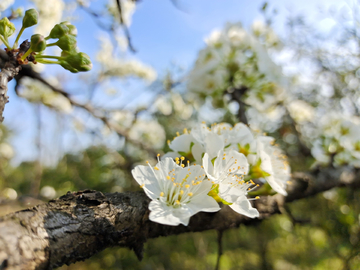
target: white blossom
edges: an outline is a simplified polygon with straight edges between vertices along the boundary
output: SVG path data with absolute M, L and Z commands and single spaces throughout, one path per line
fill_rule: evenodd
M 348 165 L 358 168 L 360 167 L 360 119 L 356 117 L 348 117 L 342 114 L 332 112 L 334 113 L 329 113 L 318 120 L 318 137 L 312 144 L 311 152 L 316 161 L 317 164 L 326 165 L 330 163 L 333 159 L 333 165 L 337 166 Z
M 14 155 L 14 151 L 12 147 L 7 143 L 3 142 L 4 143 L 0 143 L 0 158 L 11 159 Z
M 113 53 L 113 46 L 109 39 L 102 37 L 100 41 L 101 41 L 101 48 L 98 53 L 96 57 L 97 61 L 102 65 L 102 71 L 100 76 L 100 80 L 104 77 L 128 77 L 135 76 L 143 79 L 149 82 L 153 82 L 157 76 L 156 71 L 151 67 L 146 65 L 139 61 L 135 59 L 121 59 L 116 57 Z
M 168 99 L 163 95 L 160 95 L 156 100 L 154 104 L 155 107 L 157 111 L 158 111 L 164 115 L 170 115 L 172 112 L 172 106 Z
M 230 206 L 234 211 L 252 218 L 260 216 L 259 215 L 258 211 L 252 207 L 246 196 L 251 189 L 252 183 L 244 181 L 244 176 L 249 172 L 249 165 L 245 156 L 234 150 L 230 150 L 227 154 L 224 150 L 220 150 L 213 164 L 207 153 L 204 154 L 203 163 L 204 169 L 209 179 L 212 180 L 212 183 L 218 185 L 219 195 L 222 199 L 231 204 Z
M 205 172 L 199 165 L 183 167 L 183 164 L 178 165 L 170 158 L 166 158 L 158 163 L 154 168 L 151 166 L 137 166 L 132 170 L 132 174 L 135 179 L 142 188 L 148 197 L 152 200 L 149 205 L 150 214 L 149 218 L 151 221 L 167 225 L 172 225 L 176 226 L 180 224 L 188 225 L 190 217 L 201 211 L 208 212 L 215 212 L 221 209 L 218 204 L 212 197 L 207 195 L 212 187 L 212 183 L 205 179 Z
M 291 102 L 290 102 L 288 106 L 287 107 L 291 116 L 295 121 L 300 123 L 305 122 L 311 122 L 314 120 L 315 110 L 311 105 L 306 102 L 302 100 L 295 100 Z
M 15 1 L 16 0 L 2 0 L 0 3 L 0 12 L 4 11 L 5 10 L 12 5 Z
M 214 30 L 206 40 L 207 47 L 200 51 L 194 67 L 189 75 L 188 84 L 189 91 L 195 95 L 200 100 L 204 101 L 205 97 L 210 96 L 215 100 L 222 99 L 224 94 L 231 88 L 245 87 L 249 90 L 244 94 L 244 102 L 265 113 L 267 109 L 277 105 L 279 101 L 283 101 L 286 97 L 285 90 L 288 86 L 288 80 L 282 73 L 281 68 L 269 57 L 267 40 L 272 35 L 255 35 L 254 33 L 246 31 L 239 23 L 235 24 L 228 23 L 222 31 Z M 266 27 L 266 31 L 271 32 L 270 27 Z M 271 46 L 278 42 L 272 40 Z
M 131 127 L 129 133 L 129 137 L 136 141 L 139 141 L 155 149 L 159 149 L 163 147 L 166 138 L 164 129 L 157 121 L 153 120 L 148 121 L 140 119 L 138 119 Z
M 286 188 L 287 183 L 290 179 L 291 176 L 290 171 L 290 167 L 286 158 L 286 157 L 278 147 L 274 145 L 274 138 L 266 136 L 259 136 L 257 139 L 257 156 L 261 161 L 261 169 L 269 175 L 265 177 L 266 180 L 272 188 L 272 189 L 281 194 L 285 196 L 287 195 Z

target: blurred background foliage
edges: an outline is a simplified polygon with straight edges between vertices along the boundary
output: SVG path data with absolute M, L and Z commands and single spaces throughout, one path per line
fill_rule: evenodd
M 294 14 L 287 19 L 284 32 L 276 34 L 272 24 L 276 17 L 276 10 L 267 4 L 260 5 L 263 19 L 246 28 L 239 23 L 229 23 L 221 30 L 216 30 L 207 37 L 206 42 L 191 70 L 185 70 L 175 65 L 159 76 L 153 69 L 130 55 L 132 49 L 125 34 L 118 29 L 129 27 L 137 2 L 123 0 L 124 23 L 120 24 L 114 0 L 105 4 L 103 13 L 110 37 L 102 37 L 94 64 L 94 74 L 81 77 L 77 82 L 63 74 L 44 75 L 53 86 L 60 87 L 70 94 L 70 98 L 52 96 L 45 101 L 34 98 L 38 90 L 47 87 L 53 92 L 59 94 L 53 87 L 25 80 L 16 93 L 32 106 L 35 126 L 32 152 L 35 158 L 17 163 L 12 160 L 24 146 L 14 146 L 13 137 L 25 131 L 9 122 L 0 126 L 0 215 L 35 205 L 60 196 L 69 191 L 93 189 L 105 192 L 135 191 L 139 189 L 131 175 L 132 167 L 147 160 L 154 163 L 156 154 L 170 151 L 167 143 L 185 128 L 190 128 L 199 121 L 236 123 L 240 120 L 247 121 L 251 127 L 274 137 L 288 156 L 293 172 L 315 170 L 320 166 L 347 166 L 351 170 L 358 170 L 359 149 L 344 142 L 360 142 L 359 134 L 345 137 L 353 125 L 358 130 L 360 113 L 360 59 L 359 2 L 350 1 L 340 8 L 332 7 L 322 13 L 321 17 L 331 21 L 330 25 L 320 26 L 310 18 Z M 317 269 L 360 269 L 360 190 L 337 188 L 315 196 L 288 204 L 287 214 L 277 215 L 252 227 L 243 226 L 224 232 L 221 269 Z M 214 269 L 218 251 L 216 230 L 148 240 L 145 247 L 144 258 L 140 263 L 133 252 L 123 248 L 109 248 L 89 259 L 60 269 Z M 153 84 L 143 86 L 143 92 L 134 92 L 132 98 L 141 99 L 128 109 L 123 106 L 108 108 L 109 101 L 118 98 L 116 91 L 118 80 L 122 81 L 121 87 L 132 85 L 133 80 L 149 81 Z M 70 8 L 75 16 L 78 9 L 91 11 L 92 1 L 68 1 L 52 0 L 64 14 L 57 17 L 59 21 Z M 38 1 L 30 1 L 47 19 L 54 20 L 49 9 Z M 8 5 L 0 6 L 3 16 L 9 16 L 12 1 L 8 1 Z M 60 134 L 64 138 L 66 149 L 58 152 Z M 46 22 L 37 31 L 46 31 Z M 78 92 L 79 88 L 85 88 L 83 97 Z M 11 114 L 6 118 L 14 121 Z

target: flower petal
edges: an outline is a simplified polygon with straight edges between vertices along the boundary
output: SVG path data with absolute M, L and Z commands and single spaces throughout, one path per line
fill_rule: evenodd
M 162 203 L 159 201 L 155 200 L 150 202 L 149 207 L 150 211 L 149 219 L 154 222 L 160 223 L 160 224 L 176 226 L 180 224 L 182 224 L 186 226 L 188 225 L 191 214 L 191 212 L 187 209 L 183 209 L 180 207 L 176 209 L 172 207 Z
M 220 210 L 219 204 L 211 197 L 205 194 L 204 196 L 198 196 L 192 199 L 190 203 L 187 204 L 187 205 L 191 210 L 193 215 L 201 211 L 206 212 L 215 212 Z
M 252 207 L 251 203 L 249 201 L 244 194 L 243 196 L 239 196 L 238 199 L 229 207 L 231 208 L 238 213 L 249 217 L 252 218 L 259 217 L 259 213 L 257 209 Z
M 134 178 L 141 186 L 143 185 L 144 192 L 145 192 L 147 196 L 154 200 L 158 198 L 158 197 L 161 192 L 161 188 L 157 179 L 153 171 L 150 167 L 146 166 L 138 165 L 140 166 L 136 166 L 132 171 L 132 174 Z
M 216 176 L 214 176 L 214 167 L 212 163 L 208 154 L 206 152 L 203 158 L 203 162 L 202 163 L 205 171 L 207 175 L 207 177 L 213 181 L 217 181 L 218 180 Z
M 192 142 L 195 142 L 195 138 L 190 134 L 182 134 L 174 139 L 174 140 L 170 142 L 169 147 L 175 152 L 190 152 L 190 147 Z
M 217 156 L 219 151 L 223 149 L 224 147 L 224 142 L 222 138 L 217 134 L 213 133 L 208 133 L 204 140 L 205 147 L 206 151 L 206 153 L 208 153 L 211 159 Z

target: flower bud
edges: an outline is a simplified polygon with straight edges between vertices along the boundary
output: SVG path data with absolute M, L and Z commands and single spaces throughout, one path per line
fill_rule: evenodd
M 24 16 L 23 19 L 22 26 L 23 28 L 27 28 L 32 26 L 38 23 L 38 12 L 34 9 L 30 9 L 26 11 Z
M 39 34 L 35 34 L 31 36 L 31 40 L 30 49 L 35 52 L 40 52 L 45 50 L 46 48 L 46 42 L 44 36 L 43 36 Z
M 70 65 L 70 64 L 65 61 L 60 61 L 60 65 L 65 69 L 71 71 L 69 72 L 75 73 L 80 72 L 75 68 Z
M 51 31 L 49 35 L 49 37 L 54 39 L 57 38 L 59 39 L 60 38 L 66 34 L 68 34 L 70 30 L 69 29 L 66 25 L 62 24 L 56 24 Z
M 75 49 L 77 44 L 76 37 L 72 35 L 68 34 L 66 34 L 59 38 L 59 40 L 55 44 L 63 50 L 67 51 L 71 51 Z
M 77 36 L 77 28 L 69 22 L 65 21 L 60 23 L 64 25 L 67 27 L 68 27 L 69 31 L 68 33 L 71 35 L 76 36 Z
M 10 36 L 14 33 L 15 29 L 15 28 L 14 24 L 9 21 L 7 17 L 4 17 L 4 18 L 0 20 L 0 35 L 4 36 L 6 38 Z
M 68 55 L 64 60 L 70 65 L 74 68 L 78 70 L 79 72 L 82 71 L 87 71 L 91 70 L 92 66 L 92 64 L 89 56 L 86 54 L 82 52 L 78 52 L 80 53 L 72 54 Z

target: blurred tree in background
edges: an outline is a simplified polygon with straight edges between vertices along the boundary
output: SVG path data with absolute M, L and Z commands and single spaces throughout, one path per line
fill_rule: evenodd
M 5 108 L 5 121 L 0 127 L 0 216 L 58 197 L 69 191 L 92 189 L 104 192 L 134 191 L 140 189 L 130 174 L 135 165 L 144 164 L 145 160 L 155 163 L 157 153 L 170 152 L 168 142 L 185 129 L 192 129 L 200 120 L 210 124 L 217 122 L 235 123 L 242 121 L 253 129 L 272 135 L 289 159 L 292 172 L 315 172 L 320 169 L 327 168 L 343 170 L 343 174 L 355 175 L 360 167 L 360 12 L 358 1 L 348 1 L 336 8 L 332 7 L 321 14 L 328 25 L 319 25 L 310 18 L 294 14 L 287 21 L 283 31 L 275 32 L 276 11 L 269 4 L 259 5 L 263 15 L 263 21 L 254 21 L 250 27 L 243 27 L 241 23 L 229 23 L 209 34 L 191 70 L 185 70 L 175 65 L 159 76 L 155 69 L 137 59 L 129 25 L 136 8 L 142 5 L 141 1 L 131 0 L 100 2 L 95 1 L 31 0 L 15 5 L 12 0 L 0 3 L 1 16 L 8 16 L 15 24 L 19 23 L 22 15 L 21 6 L 37 8 L 41 18 L 35 33 L 46 33 L 59 21 L 77 19 L 79 10 L 104 33 L 99 38 L 99 47 L 92 52 L 85 51 L 93 57 L 94 70 L 90 73 L 75 77 L 51 67 L 46 69 L 40 64 L 32 65 L 27 72 L 20 73 L 8 90 L 14 94 Z M 284 213 L 271 217 L 255 226 L 242 226 L 224 232 L 220 269 L 360 269 L 360 190 L 339 187 L 286 205 Z M 214 269 L 218 255 L 216 230 L 148 240 L 145 247 L 144 259 L 140 263 L 133 252 L 122 248 L 107 249 L 87 260 L 59 269 Z

